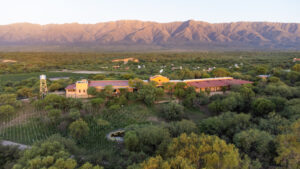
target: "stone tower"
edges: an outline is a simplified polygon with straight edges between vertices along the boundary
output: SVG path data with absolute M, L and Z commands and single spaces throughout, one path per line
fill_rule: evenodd
M 46 75 L 40 75 L 40 97 L 42 98 L 46 97 L 45 96 L 48 92 L 47 86 Z

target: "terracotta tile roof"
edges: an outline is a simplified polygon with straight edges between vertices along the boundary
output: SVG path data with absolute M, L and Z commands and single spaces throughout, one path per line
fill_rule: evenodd
M 70 84 L 72 85 L 68 85 L 65 89 L 76 89 L 76 85 L 74 84 Z
M 100 81 L 89 81 L 89 87 L 104 87 L 108 85 L 117 86 L 129 86 L 129 81 L 127 80 L 102 80 Z
M 219 80 L 215 80 L 199 81 L 187 82 L 188 85 L 193 86 L 197 88 L 203 88 L 212 87 L 216 87 L 227 86 L 234 85 L 249 84 L 253 82 L 243 80 L 235 79 L 217 79 Z

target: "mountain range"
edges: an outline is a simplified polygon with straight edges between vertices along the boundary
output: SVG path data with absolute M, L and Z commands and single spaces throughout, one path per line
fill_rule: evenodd
M 27 23 L 19 23 L 7 25 L 0 25 L 0 51 L 11 50 L 106 50 L 300 50 L 300 23 L 294 23 L 255 22 L 211 23 L 191 20 L 181 22 L 160 23 L 129 20 L 123 20 L 121 21 L 108 22 L 93 24 L 80 24 L 76 23 L 64 24 L 53 24 L 43 25 Z

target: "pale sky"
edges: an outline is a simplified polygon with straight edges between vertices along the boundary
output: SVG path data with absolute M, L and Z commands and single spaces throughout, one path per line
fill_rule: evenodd
M 215 23 L 226 22 L 249 21 L 291 22 L 295 22 L 300 23 L 300 0 L 0 0 L 0 25 L 21 22 L 26 22 L 42 24 L 57 23 L 94 23 L 119 20 L 137 20 L 162 22 L 183 21 L 190 19 Z

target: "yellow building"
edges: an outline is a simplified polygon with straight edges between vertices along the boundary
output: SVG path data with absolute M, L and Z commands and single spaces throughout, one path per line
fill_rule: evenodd
M 66 87 L 66 97 L 79 98 L 88 98 L 93 96 L 89 95 L 88 95 L 87 91 L 89 87 L 94 87 L 99 91 L 103 90 L 105 87 L 110 85 L 113 87 L 115 94 L 116 94 L 120 93 L 120 89 L 126 89 L 129 91 L 133 91 L 133 90 L 129 85 L 129 81 L 127 80 L 109 80 L 93 81 L 89 81 L 84 79 L 80 81 L 78 81 L 74 84 L 72 84 Z
M 111 61 L 114 62 L 124 62 L 124 64 L 126 64 L 130 61 L 137 63 L 139 62 L 139 60 L 134 58 L 126 58 L 122 59 L 116 59 Z
M 164 82 L 165 83 L 171 82 L 170 81 L 170 79 L 166 77 L 160 75 L 156 75 L 151 77 L 150 76 L 149 81 L 153 81 L 157 83 L 157 86 L 162 86 Z
M 235 79 L 231 77 L 212 78 L 200 79 L 178 80 L 170 80 L 169 78 L 159 75 L 154 76 L 150 77 L 148 82 L 156 82 L 157 86 L 159 87 L 163 86 L 164 83 L 168 83 L 168 82 L 176 84 L 176 83 L 181 82 L 186 83 L 187 85 L 195 88 L 196 92 L 205 91 L 216 92 L 225 90 L 229 89 L 232 85 L 238 85 L 249 84 L 253 82 L 243 80 Z M 82 80 L 77 82 L 66 87 L 66 97 L 79 98 L 86 98 L 93 97 L 87 94 L 87 92 L 89 87 L 94 87 L 99 91 L 103 90 L 106 86 L 110 85 L 113 87 L 115 94 L 116 94 L 120 93 L 120 89 L 126 89 L 130 92 L 133 92 L 133 88 L 129 86 L 129 81 L 127 80 L 109 80 L 93 81 L 89 81 L 85 79 Z

